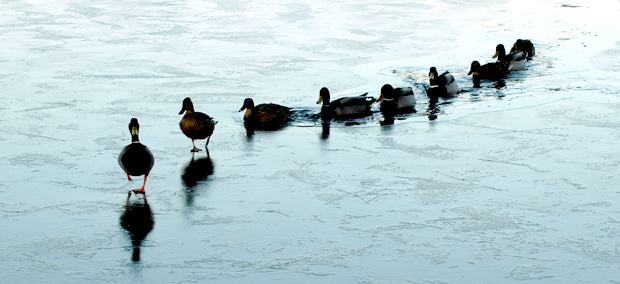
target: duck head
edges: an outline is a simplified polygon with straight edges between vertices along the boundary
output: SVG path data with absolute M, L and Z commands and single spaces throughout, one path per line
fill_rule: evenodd
M 525 47 L 526 43 L 526 40 L 521 39 L 517 39 L 515 43 L 514 43 L 512 48 L 511 49 L 511 53 L 513 52 L 522 51 L 526 51 Z
M 188 97 L 183 100 L 182 108 L 180 112 L 179 111 L 179 115 L 183 114 L 185 112 L 189 113 L 193 113 L 194 111 L 193 103 L 189 97 Z
M 377 98 L 377 102 L 381 101 L 385 99 L 393 99 L 394 97 L 394 88 L 389 84 L 384 84 L 381 89 L 381 93 L 378 99 Z
M 330 94 L 329 90 L 325 87 L 324 87 L 320 89 L 319 99 L 317 100 L 316 104 L 318 104 L 322 103 L 323 106 L 328 105 L 330 102 Z
M 438 73 L 436 67 L 431 67 L 429 71 L 429 78 L 430 80 L 434 80 L 434 79 L 438 78 Z
M 132 118 L 128 126 L 132 138 L 132 142 L 136 142 L 139 141 L 138 134 L 139 136 L 139 124 L 137 119 L 136 118 Z
M 517 39 L 515 43 L 513 45 L 510 51 L 512 53 L 520 50 L 520 49 L 522 45 L 522 39 Z
M 470 70 L 468 73 L 468 75 L 472 75 L 472 79 L 474 84 L 474 87 L 480 87 L 480 74 L 481 66 L 479 62 L 477 61 L 473 61 L 471 64 Z
M 245 98 L 242 107 L 239 109 L 239 113 L 240 112 L 247 109 L 250 110 L 254 108 L 254 103 L 252 99 L 250 98 Z
M 429 82 L 431 86 L 433 86 L 438 85 L 437 80 L 439 77 L 436 67 L 431 67 L 428 74 L 429 78 Z
M 481 65 L 480 64 L 478 61 L 474 61 L 471 63 L 470 70 L 468 73 L 468 75 L 470 75 L 475 74 L 480 72 Z
M 502 45 L 504 44 L 498 44 L 496 47 L 496 52 L 493 56 L 493 58 L 499 58 L 497 59 L 501 61 L 505 58 L 506 54 L 505 47 Z

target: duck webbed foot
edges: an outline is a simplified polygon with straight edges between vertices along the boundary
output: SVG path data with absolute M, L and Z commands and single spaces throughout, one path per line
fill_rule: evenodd
M 148 176 L 148 174 L 147 174 L 145 175 L 144 176 L 144 180 L 141 187 L 133 190 L 134 193 L 137 194 L 145 194 L 145 186 Z
M 192 152 L 199 152 L 202 150 L 200 149 L 195 146 L 195 142 L 193 141 L 196 141 L 192 139 L 192 143 L 193 147 L 191 151 Z

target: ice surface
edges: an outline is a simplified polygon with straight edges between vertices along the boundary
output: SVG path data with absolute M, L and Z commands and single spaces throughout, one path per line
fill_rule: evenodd
M 0 255 L 0 277 L 3 283 L 595 283 L 620 283 L 620 208 L 619 204 L 620 78 L 618 66 L 620 2 L 616 1 L 239 1 L 30 1 L 0 2 Z M 380 113 L 349 127 L 343 122 L 332 123 L 326 139 L 318 122 L 302 119 L 281 130 L 246 137 L 239 108 L 246 96 L 259 103 L 274 102 L 316 113 L 319 88 L 328 86 L 333 97 L 364 92 L 376 97 L 385 82 L 397 86 L 413 86 L 419 100 L 418 114 L 399 117 L 394 126 L 379 127 Z M 139 186 L 140 178 L 129 185 L 116 162 L 119 151 L 131 140 L 126 126 L 132 116 L 140 118 L 140 138 L 157 158 L 147 184 L 147 196 L 155 226 L 141 243 L 141 262 L 132 262 L 132 240 L 119 221 L 127 213 L 126 191 Z M 475 90 L 466 74 L 472 60 L 490 61 L 496 44 L 510 45 L 518 38 L 531 38 L 538 51 L 528 70 L 514 73 L 502 84 L 487 83 Z M 210 160 L 203 151 L 192 160 L 191 143 L 178 129 L 181 100 L 189 95 L 197 108 L 220 121 L 210 142 Z M 430 66 L 450 71 L 466 91 L 441 107 L 437 120 L 430 122 L 423 113 L 427 100 L 421 91 Z

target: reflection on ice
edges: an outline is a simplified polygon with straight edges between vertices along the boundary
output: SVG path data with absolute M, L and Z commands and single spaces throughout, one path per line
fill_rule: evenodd
M 154 227 L 154 221 L 152 212 L 147 200 L 146 195 L 142 194 L 134 194 L 132 199 L 132 192 L 129 192 L 127 197 L 125 206 L 120 218 L 120 226 L 125 229 L 129 235 L 132 245 L 132 261 L 136 262 L 140 261 L 140 250 L 142 242 Z
M 330 134 L 330 123 L 328 122 L 323 122 L 322 125 L 321 139 L 328 139 Z
M 193 153 L 192 158 L 184 169 L 181 178 L 185 186 L 186 202 L 186 206 L 192 206 L 196 194 L 195 187 L 201 182 L 205 180 L 214 173 L 214 165 L 210 157 L 209 151 L 207 150 L 207 155 L 208 156 L 196 159 Z

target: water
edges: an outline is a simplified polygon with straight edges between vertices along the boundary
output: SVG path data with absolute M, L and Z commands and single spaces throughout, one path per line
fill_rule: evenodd
M 0 274 L 6 283 L 204 283 L 290 282 L 299 283 L 618 283 L 620 267 L 618 169 L 620 39 L 617 34 L 620 5 L 617 1 L 409 1 L 382 3 L 373 1 L 303 2 L 97 1 L 21 1 L 0 3 L 0 170 Z M 315 120 L 297 121 L 280 131 L 259 133 L 247 139 L 238 110 L 246 96 L 258 103 L 275 102 L 311 112 L 320 108 L 315 104 L 320 87 L 329 86 L 333 97 L 366 92 L 376 97 L 385 82 L 397 86 L 413 86 L 420 103 L 417 114 L 400 117 L 393 126 L 379 127 L 380 113 L 349 126 L 345 122 L 332 123 L 328 138 Z M 490 82 L 475 90 L 466 75 L 471 60 L 490 61 L 497 43 L 512 44 L 516 38 L 532 38 L 538 51 L 528 70 L 512 74 L 501 88 Z M 138 187 L 140 179 L 128 184 L 115 159 L 123 146 L 131 141 L 126 127 L 131 117 L 140 118 L 141 141 L 150 147 L 157 159 L 147 185 L 148 208 L 139 197 L 132 196 L 126 206 L 127 190 Z M 192 161 L 190 140 L 181 134 L 178 124 L 182 98 L 191 96 L 197 109 L 219 120 L 207 155 L 199 152 Z M 421 90 L 430 66 L 451 71 L 465 90 L 459 97 L 443 105 L 436 121 L 430 122 L 423 112 L 426 99 Z M 129 208 L 143 225 L 133 236 L 120 225 Z M 145 233 L 139 262 L 133 262 L 132 238 Z M 148 230 L 149 209 L 154 221 L 153 229 Z

